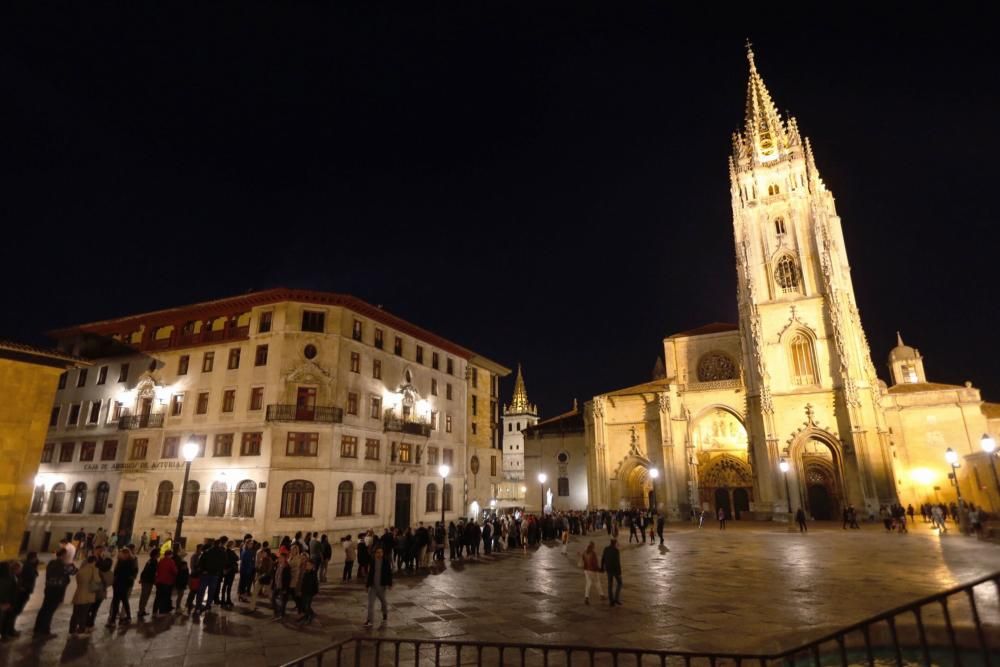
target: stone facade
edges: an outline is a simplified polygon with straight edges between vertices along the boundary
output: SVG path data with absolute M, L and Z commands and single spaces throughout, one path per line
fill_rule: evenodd
M 468 454 L 466 481 L 466 516 L 480 518 L 481 513 L 495 507 L 499 486 L 502 481 L 502 450 L 500 446 L 499 403 L 499 379 L 510 374 L 509 369 L 477 356 L 469 361 L 467 413 L 469 432 L 467 436 Z
M 524 430 L 539 422 L 539 414 L 535 405 L 528 400 L 522 369 L 519 363 L 511 403 L 505 407 L 501 420 L 503 456 L 503 480 L 500 485 L 499 494 L 499 504 L 503 507 L 524 507 L 525 501 L 526 486 L 535 480 L 525 478 L 525 451 Z
M 523 431 L 525 451 L 525 508 L 529 511 L 538 511 L 545 508 L 551 511 L 582 510 L 588 507 L 587 454 L 583 413 L 574 402 L 573 410 L 539 422 Z M 546 481 L 543 485 L 537 481 L 539 473 L 546 474 Z M 547 493 L 552 493 L 551 504 L 547 503 Z

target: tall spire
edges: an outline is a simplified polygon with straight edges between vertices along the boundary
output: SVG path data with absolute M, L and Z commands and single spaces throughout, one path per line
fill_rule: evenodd
M 757 161 L 764 162 L 776 159 L 779 155 L 779 151 L 788 145 L 788 138 L 786 134 L 786 128 L 766 86 L 756 67 L 754 53 L 748 40 L 746 47 L 749 66 L 749 79 L 747 93 L 745 129 L 745 140 L 752 145 Z
M 520 362 L 518 364 L 517 372 L 512 400 L 505 410 L 506 414 L 536 414 L 536 410 L 535 406 L 529 403 Z
M 898 347 L 904 347 L 904 343 L 901 337 L 901 335 L 899 331 L 897 331 L 897 343 Z

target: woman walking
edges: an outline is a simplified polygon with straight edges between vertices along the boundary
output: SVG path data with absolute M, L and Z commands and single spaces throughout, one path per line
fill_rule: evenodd
M 718 508 L 717 516 L 719 523 L 720 530 L 724 530 L 726 526 L 726 512 L 723 507 Z
M 598 591 L 602 600 L 605 598 L 600 576 L 600 564 L 597 556 L 594 542 L 590 542 L 582 556 L 585 579 L 585 604 L 590 604 L 589 595 L 592 585 L 596 585 Z

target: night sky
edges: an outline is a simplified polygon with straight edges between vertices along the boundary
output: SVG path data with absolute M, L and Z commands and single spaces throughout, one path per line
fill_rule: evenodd
M 188 14 L 173 4 L 95 9 L 92 2 L 45 10 L 33 3 L 10 20 L 0 70 L 7 87 L 4 106 L 4 249 L 0 272 L 0 337 L 39 343 L 46 329 L 282 286 L 349 292 L 509 366 L 524 363 L 529 395 L 546 416 L 568 410 L 572 400 L 648 380 L 664 336 L 711 321 L 736 321 L 735 276 L 727 163 L 731 132 L 742 125 L 747 75 L 744 40 L 752 39 L 761 72 L 782 112 L 789 109 L 812 140 L 820 173 L 838 200 L 861 313 L 880 376 L 897 330 L 923 353 L 930 381 L 972 382 L 1000 401 L 1000 354 L 996 351 L 1000 146 L 1000 83 L 993 22 L 970 14 L 964 26 L 900 5 L 879 16 L 850 15 L 850 30 L 816 17 L 762 16 L 760 24 L 695 22 L 660 7 L 459 3 L 454 12 L 426 3 L 321 6 L 317 3 L 203 4 Z

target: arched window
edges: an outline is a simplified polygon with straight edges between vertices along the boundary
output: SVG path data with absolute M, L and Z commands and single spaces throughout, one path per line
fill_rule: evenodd
M 371 515 L 375 514 L 376 496 L 376 486 L 374 482 L 366 482 L 363 487 L 362 496 L 361 513 L 364 515 Z
M 236 490 L 235 504 L 233 512 L 233 516 L 237 517 L 250 518 L 254 517 L 257 487 L 256 483 L 250 480 L 243 480 L 237 485 Z
M 200 484 L 196 481 L 192 480 L 188 482 L 184 499 L 184 512 L 185 516 L 197 516 L 198 503 L 200 492 Z
M 791 340 L 789 345 L 792 382 L 796 385 L 811 385 L 817 383 L 812 342 L 804 333 L 797 333 Z
M 336 516 L 350 516 L 352 513 L 353 485 L 350 481 L 343 481 L 338 488 L 337 507 Z
M 300 518 L 312 516 L 314 485 L 310 482 L 303 480 L 292 480 L 284 484 L 282 490 L 281 517 L 296 517 Z
M 104 514 L 106 510 L 110 489 L 108 482 L 100 482 L 97 486 L 95 496 L 93 511 L 96 514 Z
M 170 513 L 174 488 L 170 481 L 162 481 L 158 487 L 156 500 L 155 515 L 162 516 L 168 516 Z
M 64 483 L 58 483 L 52 487 L 50 502 L 50 513 L 61 513 L 63 510 L 66 491 L 66 487 Z
M 697 376 L 699 382 L 705 382 L 735 379 L 739 376 L 736 365 L 732 359 L 726 354 L 719 352 L 710 352 L 700 357 L 697 368 Z
M 228 492 L 228 488 L 225 482 L 217 481 L 211 485 L 210 502 L 208 512 L 208 516 L 221 517 L 225 515 L 225 511 Z
M 436 484 L 432 483 L 427 485 L 426 492 L 426 507 L 425 511 L 429 513 L 438 511 L 437 500 L 437 488 Z
M 780 236 L 786 233 L 784 220 L 780 217 L 777 217 L 774 222 L 776 234 Z
M 768 186 L 768 196 L 776 195 L 780 193 L 780 188 L 778 184 L 772 184 Z
M 784 255 L 777 263 L 775 271 L 775 280 L 784 293 L 795 292 L 799 291 L 799 284 L 798 269 L 793 259 L 789 255 Z
M 444 511 L 452 511 L 452 485 L 447 483 L 443 486 L 443 499 L 442 499 Z
M 32 499 L 30 511 L 32 513 L 38 513 L 42 512 L 44 500 L 44 485 L 39 485 L 35 487 Z
M 70 513 L 79 514 L 83 513 L 87 490 L 87 485 L 82 482 L 78 482 L 73 488 Z

